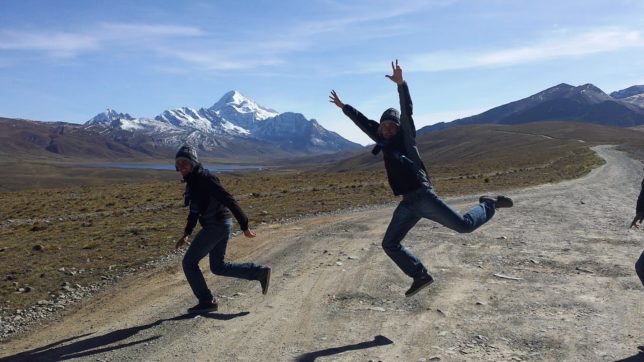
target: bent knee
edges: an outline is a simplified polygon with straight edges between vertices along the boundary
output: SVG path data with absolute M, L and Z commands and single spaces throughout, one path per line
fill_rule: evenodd
M 635 268 L 638 275 L 644 275 L 644 258 L 640 258 L 635 264 Z
M 210 267 L 211 272 L 216 275 L 222 275 L 225 269 L 224 262 L 220 263 L 211 264 Z
M 452 229 L 457 232 L 460 233 L 472 233 L 476 228 L 471 224 L 466 223 L 462 223 L 457 225 L 453 228 Z
M 399 250 L 403 247 L 402 246 L 399 241 L 397 244 L 396 242 L 384 241 L 383 239 L 383 243 L 382 241 L 381 246 L 385 252 L 394 252 Z

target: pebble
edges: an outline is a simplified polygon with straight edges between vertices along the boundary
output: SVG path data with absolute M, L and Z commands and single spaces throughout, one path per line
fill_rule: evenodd
M 35 328 L 40 325 L 43 319 L 50 318 L 65 309 L 76 304 L 80 300 L 89 297 L 120 278 L 137 270 L 133 269 L 128 271 L 122 270 L 119 274 L 112 276 L 101 276 L 104 281 L 83 287 L 79 284 L 72 284 L 67 281 L 60 284 L 61 290 L 55 293 L 51 292 L 48 293 L 48 300 L 41 300 L 35 301 L 33 305 L 27 309 L 17 309 L 13 311 L 4 308 L 0 305 L 0 343 L 5 341 L 13 335 L 17 333 Z M 147 267 L 156 266 L 163 263 L 176 261 L 181 255 L 173 253 L 147 264 Z M 18 282 L 14 282 L 14 286 L 18 289 L 23 289 L 23 292 L 35 290 L 30 285 L 24 285 L 20 286 Z M 57 270 L 67 274 L 68 271 L 73 271 L 79 274 L 85 271 L 85 269 L 81 269 L 77 271 L 73 268 L 68 268 L 62 267 Z M 13 280 L 16 278 L 8 274 L 5 280 Z M 104 259 L 100 255 L 97 259 Z M 47 274 L 42 273 L 43 277 Z

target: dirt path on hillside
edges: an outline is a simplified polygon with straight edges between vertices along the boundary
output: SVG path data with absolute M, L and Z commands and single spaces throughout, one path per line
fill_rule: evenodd
M 644 245 L 644 231 L 628 229 L 642 175 L 642 164 L 606 146 L 596 150 L 608 163 L 581 179 L 508 193 L 516 200 L 514 209 L 500 210 L 492 221 L 472 234 L 458 234 L 424 219 L 409 233 L 405 243 L 426 263 L 437 282 L 410 299 L 402 295 L 411 282 L 386 256 L 379 245 L 393 210 L 392 206 L 303 219 L 295 223 L 260 227 L 257 239 L 233 238 L 230 260 L 255 260 L 274 268 L 269 294 L 262 297 L 258 283 L 211 276 L 206 278 L 220 300 L 220 313 L 194 317 L 182 314 L 195 301 L 177 264 L 130 278 L 59 321 L 1 346 L 0 355 L 11 360 L 49 360 L 72 359 L 98 361 L 144 360 L 149 361 L 188 360 L 211 361 L 610 361 L 644 358 L 637 348 L 644 345 L 644 291 L 632 267 Z M 477 200 L 476 196 L 446 199 L 463 212 Z

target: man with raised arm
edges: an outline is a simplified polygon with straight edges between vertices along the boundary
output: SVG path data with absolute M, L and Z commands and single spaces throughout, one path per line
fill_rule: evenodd
M 420 158 L 416 143 L 416 130 L 412 116 L 413 107 L 408 87 L 397 59 L 392 65 L 393 74 L 385 76 L 397 85 L 401 112 L 393 108 L 386 109 L 378 122 L 371 120 L 350 105 L 342 102 L 334 89 L 331 91 L 330 102 L 334 104 L 376 143 L 372 153 L 377 154 L 382 151 L 389 184 L 394 194 L 402 196 L 402 200 L 395 210 L 382 242 L 382 246 L 385 252 L 403 272 L 414 280 L 405 294 L 408 298 L 432 283 L 433 279 L 418 257 L 412 254 L 410 250 L 400 244 L 410 229 L 422 218 L 430 219 L 460 233 L 472 232 L 492 218 L 495 213 L 495 209 L 513 207 L 513 202 L 509 197 L 501 196 L 494 197 L 481 196 L 477 205 L 462 215 L 440 199 L 434 190 L 425 166 Z

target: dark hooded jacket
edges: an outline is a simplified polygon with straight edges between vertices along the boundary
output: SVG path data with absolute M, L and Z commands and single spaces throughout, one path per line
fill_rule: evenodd
M 641 191 L 637 200 L 636 209 L 636 213 L 644 213 L 644 178 L 642 181 L 641 187 Z
M 241 230 L 245 230 L 249 229 L 247 217 L 235 199 L 223 187 L 218 177 L 212 174 L 199 163 L 196 163 L 191 173 L 184 177 L 187 184 L 186 191 L 186 195 L 190 205 L 190 211 L 185 229 L 185 234 L 190 236 L 198 220 L 203 227 L 209 224 L 223 221 L 230 218 L 234 215 L 240 226 Z
M 390 187 L 395 195 L 403 195 L 423 187 L 431 187 L 431 182 L 425 167 L 420 157 L 416 144 L 416 130 L 412 116 L 413 107 L 407 83 L 403 82 L 398 88 L 401 111 L 399 132 L 391 140 L 383 140 L 378 133 L 379 123 L 369 119 L 353 107 L 347 104 L 343 107 L 343 113 L 349 117 L 357 126 L 371 138 L 382 151 L 386 170 Z

